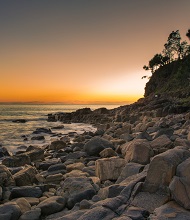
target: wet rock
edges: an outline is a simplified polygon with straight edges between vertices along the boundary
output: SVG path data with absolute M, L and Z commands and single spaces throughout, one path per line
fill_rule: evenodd
M 24 119 L 14 119 L 16 120 L 12 120 L 12 122 L 17 123 L 24 123 L 28 122 Z
M 121 146 L 121 150 L 122 154 L 127 162 L 132 162 L 141 164 L 145 165 L 149 163 L 150 161 L 150 157 L 153 156 L 153 151 L 148 141 L 141 139 L 136 139 L 132 141 L 125 144 Z
M 41 210 L 42 215 L 49 215 L 60 211 L 64 208 L 66 203 L 66 199 L 60 196 L 53 196 L 49 198 L 48 198 L 37 205 L 37 208 L 40 208 Z
M 108 141 L 105 139 L 98 137 L 93 137 L 92 139 L 85 144 L 84 149 L 87 154 L 91 156 L 99 156 L 99 153 L 106 148 L 113 148 L 113 144 L 109 141 Z
M 42 141 L 40 140 L 45 140 L 45 137 L 43 136 L 35 136 L 30 139 L 32 140 L 37 140 Z
M 46 128 L 38 128 L 32 133 L 34 134 L 38 134 L 42 133 L 51 134 L 52 132 L 50 129 Z
M 106 158 L 97 160 L 95 164 L 96 176 L 99 177 L 101 181 L 110 180 L 116 180 L 119 176 L 126 163 L 124 159 L 117 157 L 112 157 L 110 158 Z
M 14 173 L 13 177 L 17 186 L 23 186 L 32 185 L 34 185 L 32 184 L 36 182 L 36 177 L 35 177 L 37 173 L 37 170 L 31 166 L 27 165 L 29 166 L 26 166 L 26 167 L 15 174 Z

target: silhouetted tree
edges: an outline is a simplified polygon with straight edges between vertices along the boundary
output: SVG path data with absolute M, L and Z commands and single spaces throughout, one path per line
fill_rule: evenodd
M 152 73 L 160 67 L 172 62 L 175 58 L 182 59 L 189 54 L 190 54 L 190 46 L 186 41 L 182 41 L 181 43 L 181 37 L 179 31 L 179 30 L 175 31 L 172 31 L 168 37 L 167 41 L 164 45 L 164 49 L 162 52 L 162 53 L 154 55 L 154 56 L 149 62 L 147 66 L 145 64 L 143 67 L 144 70 L 151 70 Z M 190 29 L 189 29 L 186 35 L 190 40 Z M 147 76 L 143 76 L 142 79 L 145 78 L 147 78 Z
M 186 35 L 189 39 L 190 41 L 190 29 L 188 29 L 188 33 L 187 31 Z

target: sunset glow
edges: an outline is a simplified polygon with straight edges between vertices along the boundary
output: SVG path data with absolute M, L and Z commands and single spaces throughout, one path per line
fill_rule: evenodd
M 111 1 L 89 1 L 85 0 L 77 1 L 45 1 L 33 0 L 35 1 L 1 1 L 0 6 L 0 20 L 1 32 L 0 39 L 1 43 L 0 62 L 0 102 L 30 102 L 55 103 L 59 102 L 72 104 L 91 103 L 120 103 L 125 104 L 133 102 L 142 97 L 143 97 L 146 80 L 142 80 L 141 77 L 146 74 L 142 68 L 154 54 L 162 49 L 169 33 L 173 30 L 180 29 L 183 38 L 189 26 L 189 14 L 190 2 L 185 0 L 179 1 L 154 1 L 144 0 L 143 4 L 138 1 Z

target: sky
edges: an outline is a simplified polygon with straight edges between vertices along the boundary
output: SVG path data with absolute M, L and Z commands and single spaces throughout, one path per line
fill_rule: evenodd
M 169 34 L 173 31 L 179 30 L 184 40 L 188 40 L 185 35 L 190 26 L 190 0 L 184 0 L 88 0 L 0 0 L 0 102 L 29 102 L 52 103 L 83 104 L 127 104 L 135 101 L 143 96 L 146 79 L 141 80 L 141 77 L 147 74 L 142 67 L 157 53 L 161 52 Z

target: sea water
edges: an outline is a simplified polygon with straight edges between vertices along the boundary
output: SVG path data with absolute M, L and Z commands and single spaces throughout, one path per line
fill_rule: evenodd
M 44 105 L 28 105 L 24 104 L 20 105 L 16 104 L 12 105 L 7 104 L 5 105 L 0 104 L 0 145 L 7 148 L 10 151 L 15 152 L 21 148 L 26 147 L 32 144 L 37 145 L 42 145 L 49 142 L 54 139 L 50 135 L 44 134 L 45 140 L 39 141 L 31 140 L 31 136 L 33 132 L 38 128 L 50 128 L 54 134 L 67 134 L 70 132 L 82 133 L 85 131 L 95 131 L 96 129 L 91 125 L 81 123 L 65 124 L 61 122 L 47 122 L 47 116 L 49 113 L 66 112 L 70 112 L 75 111 L 78 109 L 88 107 L 92 110 L 102 107 L 106 107 L 108 109 L 112 109 L 118 107 L 118 105 L 106 105 L 102 106 L 98 105 Z M 18 119 L 25 119 L 27 123 L 15 123 L 12 121 Z M 64 124 L 64 128 L 60 129 L 52 129 L 52 127 L 60 126 Z

